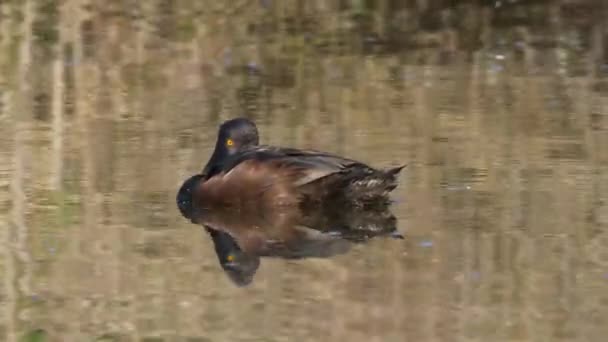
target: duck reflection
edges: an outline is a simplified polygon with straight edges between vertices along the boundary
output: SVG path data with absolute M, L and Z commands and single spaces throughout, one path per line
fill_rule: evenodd
M 254 275 L 258 268 L 260 263 L 259 257 L 243 252 L 236 242 L 228 233 L 207 227 L 205 229 L 213 241 L 215 250 L 220 265 L 232 282 L 238 286 L 245 286 L 251 283 Z
M 347 253 L 354 244 L 364 243 L 375 237 L 403 238 L 396 229 L 397 220 L 387 207 L 364 210 L 343 206 L 325 210 L 318 208 L 312 210 L 288 209 L 271 212 L 236 212 L 228 210 L 220 210 L 207 212 L 195 221 L 202 224 L 213 241 L 219 263 L 232 282 L 239 286 L 246 286 L 250 284 L 260 264 L 260 257 L 275 257 L 288 259 L 327 258 Z

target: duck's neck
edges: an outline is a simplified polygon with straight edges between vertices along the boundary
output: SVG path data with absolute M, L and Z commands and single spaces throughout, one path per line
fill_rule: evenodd
M 220 172 L 222 163 L 229 154 L 224 148 L 219 148 L 217 146 L 207 164 L 202 171 L 202 175 L 206 178 L 211 177 Z
M 216 144 L 216 146 L 212 155 L 206 166 L 203 168 L 202 174 L 205 178 L 209 178 L 215 175 L 221 171 L 223 164 L 229 157 L 238 153 L 254 147 L 259 145 L 257 139 L 253 139 L 249 142 L 242 143 L 239 147 L 229 149 L 220 142 L 225 140 L 220 138 Z

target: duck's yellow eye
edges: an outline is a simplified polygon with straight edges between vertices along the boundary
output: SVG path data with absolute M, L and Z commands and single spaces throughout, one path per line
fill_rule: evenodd
M 234 145 L 234 141 L 231 139 L 227 139 L 226 144 L 228 146 L 232 146 Z
M 226 259 L 228 260 L 226 261 L 232 262 L 234 260 L 234 256 L 230 254 L 231 255 L 228 255 Z

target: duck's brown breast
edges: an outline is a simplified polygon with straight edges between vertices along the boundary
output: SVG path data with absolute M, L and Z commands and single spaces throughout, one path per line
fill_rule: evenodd
M 299 195 L 293 180 L 301 176 L 301 171 L 296 168 L 292 168 L 274 161 L 246 160 L 225 173 L 221 173 L 199 184 L 194 192 L 194 207 L 210 210 L 217 208 L 233 207 L 242 210 L 259 210 L 298 205 Z

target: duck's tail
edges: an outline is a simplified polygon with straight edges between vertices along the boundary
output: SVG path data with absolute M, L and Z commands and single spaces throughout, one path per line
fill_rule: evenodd
M 306 209 L 316 208 L 320 205 L 323 206 L 331 204 L 361 207 L 368 209 L 383 209 L 390 204 L 389 193 L 398 186 L 398 175 L 405 165 L 383 170 L 374 169 L 359 164 L 350 167 L 322 178 L 317 181 L 309 183 L 299 189 L 301 200 L 301 206 Z
M 369 202 L 386 198 L 390 192 L 394 190 L 398 185 L 398 176 L 400 172 L 407 165 L 402 165 L 400 166 L 383 170 L 377 170 L 361 172 L 353 171 L 351 180 L 345 190 L 345 195 L 355 201 Z

